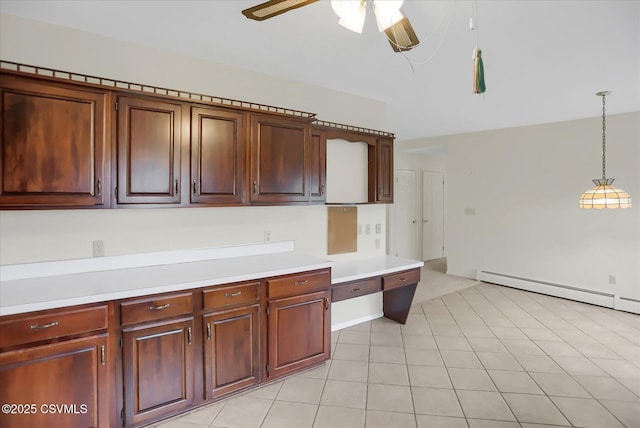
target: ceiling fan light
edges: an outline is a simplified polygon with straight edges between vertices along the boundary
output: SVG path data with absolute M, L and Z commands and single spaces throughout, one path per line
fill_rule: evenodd
M 332 0 L 331 4 L 334 11 L 340 18 L 339 23 L 342 26 L 354 32 L 361 33 L 364 25 L 366 14 L 365 2 L 360 0 L 351 1 L 351 0 L 346 1 Z
M 384 31 L 394 52 L 400 52 L 407 51 L 418 45 L 419 41 L 408 19 L 406 17 Z
M 373 9 L 376 16 L 376 20 L 378 28 L 381 32 L 386 30 L 400 21 L 405 17 L 402 14 L 399 10 L 403 3 L 403 1 L 389 0 L 373 0 Z

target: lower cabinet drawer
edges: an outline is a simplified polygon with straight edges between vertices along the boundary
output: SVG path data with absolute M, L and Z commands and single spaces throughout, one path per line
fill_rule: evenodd
M 267 281 L 268 299 L 304 294 L 316 291 L 328 290 L 330 286 L 331 278 L 329 269 L 310 273 L 296 274 L 270 279 Z
M 420 269 L 415 269 L 383 276 L 383 290 L 387 290 L 412 284 L 417 284 L 420 280 Z
M 108 310 L 106 304 L 101 306 L 71 310 L 62 310 L 41 315 L 31 315 L 20 318 L 0 322 L 0 349 L 12 346 L 73 335 L 107 329 Z
M 252 282 L 250 283 L 232 285 L 228 286 L 223 285 L 214 287 L 203 291 L 203 309 L 210 309 L 242 304 L 251 304 L 260 301 L 260 282 Z
M 382 291 L 381 282 L 380 277 L 355 281 L 337 285 L 332 287 L 332 302 L 335 302 L 361 296 Z
M 136 323 L 163 319 L 165 318 L 192 313 L 192 292 L 187 293 L 153 296 L 140 299 L 126 301 L 121 303 L 121 317 L 122 325 L 126 325 Z

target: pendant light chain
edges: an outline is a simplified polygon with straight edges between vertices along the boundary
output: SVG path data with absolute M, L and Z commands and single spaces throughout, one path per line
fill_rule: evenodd
M 603 111 L 602 116 L 602 153 L 603 151 L 602 158 L 602 167 L 603 173 L 602 178 L 604 179 L 606 178 L 605 171 L 606 166 L 605 168 L 606 138 L 606 126 L 605 105 L 605 101 L 606 95 L 602 95 L 602 107 Z

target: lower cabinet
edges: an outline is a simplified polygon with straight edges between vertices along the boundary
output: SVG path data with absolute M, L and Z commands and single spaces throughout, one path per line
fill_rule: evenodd
M 278 378 L 329 359 L 330 355 L 330 293 L 329 290 L 296 296 L 271 300 L 268 304 L 268 358 L 267 375 L 269 379 Z
M 109 370 L 106 364 L 105 349 L 107 345 L 107 334 L 93 336 L 53 343 L 26 349 L 21 349 L 0 354 L 0 400 L 3 406 L 0 416 L 0 426 L 5 428 L 58 427 L 72 428 L 109 427 Z
M 255 386 L 321 363 L 330 357 L 330 268 L 256 280 L 192 289 L 95 304 L 0 317 L 0 403 L 10 405 L 0 413 L 0 427 L 5 428 L 56 427 L 73 428 L 141 427 Z
M 123 360 L 124 392 L 124 426 L 136 425 L 188 407 L 194 402 L 194 363 L 193 338 L 194 320 L 192 316 L 180 319 L 153 323 L 149 323 L 123 329 Z
M 259 383 L 260 377 L 260 359 L 259 346 L 260 342 L 259 305 L 255 304 L 250 306 L 210 313 L 203 316 L 204 346 L 204 369 L 206 393 L 206 399 L 215 398 Z

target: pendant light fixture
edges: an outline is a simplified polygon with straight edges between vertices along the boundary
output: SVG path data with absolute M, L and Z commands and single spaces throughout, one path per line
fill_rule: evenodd
M 620 189 L 611 186 L 614 180 L 613 178 L 606 178 L 605 169 L 606 135 L 605 97 L 612 93 L 608 91 L 603 91 L 595 94 L 602 97 L 602 179 L 594 179 L 592 180 L 596 186 L 582 194 L 580 198 L 580 208 L 589 209 L 593 208 L 597 209 L 610 208 L 629 208 L 631 205 L 631 198 L 628 193 Z

